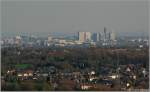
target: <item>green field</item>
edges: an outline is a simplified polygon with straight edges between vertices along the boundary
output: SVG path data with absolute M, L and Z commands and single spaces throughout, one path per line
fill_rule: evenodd
M 28 68 L 32 66 L 31 64 L 16 64 L 15 66 L 16 68 L 20 68 L 23 69 Z

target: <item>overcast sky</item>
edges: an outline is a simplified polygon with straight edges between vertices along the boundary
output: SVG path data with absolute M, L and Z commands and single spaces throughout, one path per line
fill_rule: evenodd
M 54 32 L 59 33 L 57 32 L 70 34 L 71 33 L 75 33 L 79 31 L 101 32 L 103 32 L 104 27 L 105 27 L 110 31 L 112 30 L 120 34 L 138 34 L 142 33 L 143 35 L 148 34 L 148 5 L 147 0 L 134 1 L 118 0 L 105 0 L 93 1 L 89 0 L 85 1 L 86 0 L 77 1 L 73 0 L 69 1 L 64 0 L 60 1 L 52 1 L 44 0 L 46 1 L 40 0 L 36 1 L 22 0 L 21 1 L 17 0 L 12 0 L 7 1 L 3 0 L 6 2 L 2 2 L 2 33 L 22 33 L 20 32 L 29 33 L 47 33 Z

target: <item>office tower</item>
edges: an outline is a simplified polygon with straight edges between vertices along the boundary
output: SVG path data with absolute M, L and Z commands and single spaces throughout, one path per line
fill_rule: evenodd
M 101 41 L 102 40 L 102 36 L 101 33 L 98 33 L 98 41 Z
M 92 37 L 91 32 L 78 32 L 78 35 L 79 41 L 83 42 L 87 41 L 91 41 L 91 35 Z
M 108 39 L 110 42 L 111 38 L 111 33 L 109 31 L 108 35 Z
M 106 27 L 104 27 L 104 41 L 106 41 L 107 37 Z
M 84 42 L 85 40 L 85 32 L 78 32 L 78 37 L 79 41 Z
M 48 36 L 48 42 L 51 42 L 52 41 L 52 37 L 50 33 Z
M 93 33 L 92 38 L 93 41 L 96 42 L 97 42 L 97 33 Z
M 85 32 L 85 41 L 91 41 L 91 32 Z
M 116 36 L 114 32 L 111 32 L 110 37 L 111 40 L 114 41 L 116 40 Z
M 99 33 L 93 33 L 92 38 L 93 41 L 96 42 L 100 41 L 101 39 L 101 34 Z

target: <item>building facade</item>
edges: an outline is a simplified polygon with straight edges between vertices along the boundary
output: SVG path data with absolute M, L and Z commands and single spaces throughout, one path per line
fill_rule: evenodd
M 81 42 L 91 41 L 91 36 L 92 36 L 91 32 L 78 32 L 78 40 Z
M 93 41 L 96 42 L 100 41 L 101 39 L 101 33 L 93 33 L 92 38 Z

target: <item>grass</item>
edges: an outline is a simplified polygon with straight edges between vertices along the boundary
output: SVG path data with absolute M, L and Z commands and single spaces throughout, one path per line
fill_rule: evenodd
M 16 64 L 15 67 L 18 68 L 26 68 L 31 67 L 31 64 Z

